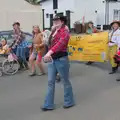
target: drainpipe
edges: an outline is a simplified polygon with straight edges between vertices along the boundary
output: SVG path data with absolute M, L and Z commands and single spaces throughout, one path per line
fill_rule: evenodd
M 43 21 L 43 31 L 45 28 L 45 14 L 44 16 L 45 9 L 42 9 Z
M 108 25 L 109 23 L 109 0 L 106 0 L 105 11 L 105 25 Z

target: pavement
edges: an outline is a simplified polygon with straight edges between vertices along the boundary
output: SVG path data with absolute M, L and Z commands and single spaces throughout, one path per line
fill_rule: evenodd
M 109 75 L 108 73 L 111 69 L 109 64 L 105 63 L 94 63 L 94 64 L 90 66 L 86 66 L 85 63 L 76 63 L 72 62 L 71 64 L 70 73 L 70 77 L 73 87 L 74 94 L 75 96 L 76 106 L 72 108 L 66 110 L 62 108 L 63 104 L 63 88 L 62 83 L 56 84 L 56 88 L 55 99 L 56 108 L 54 111 L 48 112 L 42 112 L 39 107 L 43 105 L 43 103 L 47 88 L 47 75 L 42 77 L 38 76 L 34 77 L 29 77 L 28 75 L 28 71 L 20 72 L 13 76 L 6 76 L 0 77 L 0 120 L 120 120 L 120 82 L 116 82 L 115 79 L 118 77 L 120 77 L 119 72 L 117 74 L 113 75 Z M 46 69 L 47 71 L 47 67 L 46 65 Z

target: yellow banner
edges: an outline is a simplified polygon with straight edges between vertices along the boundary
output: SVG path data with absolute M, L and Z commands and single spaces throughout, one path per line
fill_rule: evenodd
M 69 56 L 70 60 L 85 61 L 91 61 L 100 62 L 104 62 L 108 60 L 108 32 L 99 32 L 101 33 L 96 33 L 91 35 L 71 36 L 69 43 L 69 47 L 68 48 L 69 52 Z

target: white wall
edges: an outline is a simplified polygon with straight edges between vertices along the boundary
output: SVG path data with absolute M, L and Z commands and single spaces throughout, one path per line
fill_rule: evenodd
M 40 6 L 35 6 L 31 5 L 23 0 L 12 0 L 12 2 L 7 0 L 4 0 L 0 1 L 0 31 L 9 30 L 13 29 L 12 28 L 12 24 L 17 21 L 21 23 L 21 29 L 26 32 L 31 32 L 32 30 L 32 26 L 35 25 L 39 25 L 42 30 L 43 26 L 43 21 L 42 14 L 42 10 Z
M 32 29 L 33 25 L 39 25 L 42 30 L 42 18 L 40 14 L 43 14 L 39 12 L 9 12 L 5 13 L 4 11 L 4 13 L 0 12 L 0 13 L 2 17 L 0 23 L 0 31 L 2 31 L 11 30 L 12 28 L 12 26 L 13 22 L 17 21 L 20 22 L 21 26 L 21 29 L 26 32 L 32 32 Z
M 74 0 L 58 0 L 58 6 L 59 4 L 57 12 L 59 13 L 62 12 L 66 12 L 64 11 L 69 10 L 73 11 L 74 9 L 73 5 L 74 7 Z M 54 14 L 53 5 L 53 4 L 52 0 L 48 0 L 50 1 L 43 2 L 42 5 L 42 9 L 45 9 L 45 28 L 49 28 L 50 26 L 50 19 L 48 18 L 46 18 L 46 13 L 53 14 Z
M 74 21 L 80 20 L 81 21 L 82 21 L 82 17 L 85 16 L 86 23 L 87 22 L 91 20 L 96 24 L 104 24 L 104 20 L 105 8 L 105 3 L 101 2 L 104 0 L 75 0 L 75 7 L 74 5 L 75 10 L 74 17 Z M 94 12 L 97 10 L 97 13 Z
M 53 6 L 52 8 L 53 5 L 52 0 L 49 0 L 45 2 L 42 4 L 42 9 L 46 10 L 44 12 L 45 26 L 45 28 L 50 28 L 50 19 L 48 18 L 46 18 L 46 14 L 53 14 Z
M 82 22 L 82 19 L 84 15 L 85 17 L 85 22 L 92 21 L 96 24 L 94 25 L 104 25 L 105 23 L 105 2 L 102 2 L 105 0 L 58 0 L 58 4 L 59 4 L 57 12 L 59 13 L 60 12 L 65 12 L 66 10 L 70 10 L 72 11 L 71 16 L 71 27 L 73 27 L 75 22 L 78 21 Z M 47 13 L 52 14 L 54 13 L 53 9 L 53 5 L 52 0 L 47 0 L 49 1 L 43 2 L 42 8 L 46 9 L 45 10 L 45 14 Z M 113 9 L 115 9 L 120 8 L 120 3 L 110 3 L 110 20 L 109 22 L 113 21 Z M 46 14 L 45 16 L 45 27 L 48 28 L 50 27 L 50 20 L 48 17 L 46 20 Z M 97 11 L 97 13 L 94 12 Z
M 75 4 L 75 0 L 58 0 L 59 2 L 59 7 L 58 12 L 60 12 L 64 11 L 65 13 L 66 10 L 70 10 L 71 12 L 71 21 L 70 26 L 73 28 L 74 17 L 72 12 L 74 12 L 75 6 L 74 8 Z

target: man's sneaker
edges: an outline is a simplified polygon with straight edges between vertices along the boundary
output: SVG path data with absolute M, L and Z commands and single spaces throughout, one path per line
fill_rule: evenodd
M 76 105 L 73 105 L 69 106 L 63 106 L 64 109 L 68 109 L 75 106 Z
M 86 65 L 90 65 L 94 63 L 94 62 L 89 61 L 89 62 L 86 63 Z
M 45 112 L 49 111 L 53 111 L 54 109 L 42 108 L 40 109 Z
M 120 79 L 116 79 L 117 82 L 120 82 Z
M 36 72 L 32 72 L 28 75 L 31 76 L 35 76 L 36 74 Z
M 118 68 L 118 66 L 116 67 L 112 67 L 112 71 L 108 74 L 115 74 L 117 72 Z
M 46 73 L 39 73 L 36 75 L 41 76 L 46 75 Z

